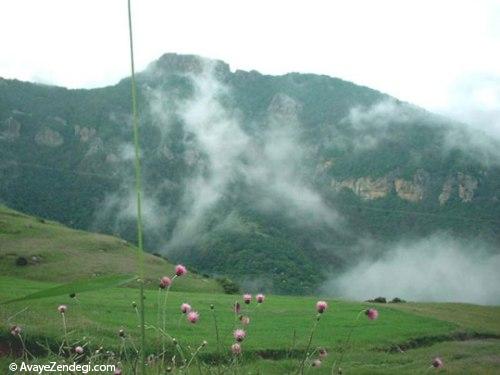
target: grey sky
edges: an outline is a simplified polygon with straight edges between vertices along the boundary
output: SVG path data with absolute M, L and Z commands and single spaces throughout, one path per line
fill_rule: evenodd
M 137 66 L 139 70 L 166 52 L 191 53 L 224 60 L 234 69 L 255 69 L 268 74 L 280 74 L 293 71 L 327 74 L 372 87 L 429 109 L 461 118 L 494 134 L 500 134 L 500 2 L 491 0 L 449 1 L 407 0 L 301 1 L 169 0 L 133 0 Z M 72 87 L 95 87 L 114 83 L 129 73 L 126 0 L 53 0 L 47 1 L 17 0 L 0 2 L 0 76 Z

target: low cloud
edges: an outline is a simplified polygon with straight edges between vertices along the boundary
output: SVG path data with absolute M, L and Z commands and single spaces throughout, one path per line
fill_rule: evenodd
M 365 300 L 380 296 L 391 298 L 398 297 L 412 301 L 464 302 L 483 304 L 500 304 L 500 273 L 500 254 L 494 254 L 485 246 L 475 243 L 468 244 L 454 240 L 446 236 L 435 236 L 415 242 L 402 242 L 388 250 L 379 259 L 364 259 L 343 274 L 333 277 L 322 289 L 331 295 L 358 300 Z

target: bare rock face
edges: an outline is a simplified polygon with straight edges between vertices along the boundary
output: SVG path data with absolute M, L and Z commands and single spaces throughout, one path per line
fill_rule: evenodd
M 64 139 L 60 133 L 47 127 L 44 127 L 36 134 L 35 138 L 35 142 L 40 145 L 51 147 L 58 147 L 64 143 Z
M 93 128 L 83 127 L 76 125 L 75 128 L 75 136 L 79 137 L 81 143 L 86 143 L 91 139 L 95 137 L 96 133 L 96 129 Z
M 0 133 L 0 139 L 3 139 L 9 141 L 13 141 L 20 137 L 21 124 L 16 120 L 12 117 L 11 117 L 4 121 L 4 125 L 0 128 L 2 130 Z
M 395 186 L 396 192 L 400 198 L 412 202 L 417 202 L 422 200 L 423 196 L 423 190 L 418 186 L 413 183 L 413 182 L 402 179 L 395 179 Z
M 450 177 L 448 177 L 445 181 L 443 185 L 442 190 L 438 198 L 439 202 L 441 206 L 443 205 L 448 201 L 451 196 L 455 182 L 454 178 Z
M 274 95 L 268 108 L 268 112 L 271 114 L 276 115 L 280 117 L 287 118 L 295 118 L 302 108 L 300 104 L 292 98 L 285 94 L 281 93 L 278 93 Z
M 457 175 L 458 189 L 458 193 L 463 202 L 471 202 L 474 196 L 474 191 L 478 185 L 478 180 L 473 177 L 459 172 Z
M 422 170 L 418 170 L 413 177 L 413 181 L 409 181 L 402 179 L 395 179 L 394 184 L 397 195 L 402 199 L 412 202 L 418 202 L 423 200 L 426 189 L 426 185 L 428 178 L 428 176 L 426 172 Z
M 333 180 L 331 184 L 332 187 L 338 190 L 345 188 L 352 190 L 354 193 L 363 199 L 367 200 L 371 200 L 385 197 L 391 190 L 391 185 L 388 177 L 375 178 L 367 177 L 362 177 L 357 179 L 348 179 L 340 182 Z
M 357 180 L 355 186 L 355 193 L 362 198 L 367 200 L 371 200 L 385 197 L 389 193 L 391 189 L 389 182 L 387 177 L 383 177 L 375 179 L 373 179 L 370 177 L 362 177 Z
M 89 143 L 89 148 L 85 156 L 87 157 L 93 155 L 102 151 L 104 151 L 104 144 L 101 138 L 97 137 L 93 137 Z

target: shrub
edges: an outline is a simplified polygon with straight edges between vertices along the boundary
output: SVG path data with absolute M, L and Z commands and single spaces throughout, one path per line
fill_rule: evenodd
M 393 298 L 390 302 L 391 303 L 406 303 L 406 301 L 398 297 Z
M 223 289 L 225 294 L 236 294 L 240 292 L 240 286 L 236 283 L 230 279 L 226 277 L 222 278 L 218 278 L 216 279 Z
M 367 300 L 367 302 L 376 303 L 387 303 L 387 301 L 385 297 L 378 297 L 374 299 Z
M 16 266 L 24 266 L 28 265 L 28 261 L 25 257 L 21 257 L 21 256 L 16 259 Z

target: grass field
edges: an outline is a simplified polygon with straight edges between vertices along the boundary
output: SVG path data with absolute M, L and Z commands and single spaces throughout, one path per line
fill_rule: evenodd
M 341 366 L 344 374 L 424 374 L 434 372 L 465 374 L 500 374 L 500 307 L 442 303 L 371 304 L 327 299 L 330 308 L 321 316 L 310 349 L 324 347 L 329 353 L 320 368 L 313 368 L 307 363 L 305 373 L 330 374 L 332 364 L 338 359 L 342 351 L 346 350 Z M 222 294 L 219 286 L 214 280 L 191 273 L 175 280 L 168 298 L 166 314 L 166 330 L 188 352 L 199 346 L 204 339 L 209 343 L 199 353 L 200 367 L 193 367 L 191 373 L 195 374 L 201 369 L 203 373 L 286 374 L 296 373 L 304 353 L 316 316 L 315 303 L 319 297 L 268 296 L 262 305 L 242 303 L 241 296 Z M 60 283 L 94 275 L 133 272 L 136 260 L 136 249 L 118 238 L 72 230 L 55 223 L 44 221 L 2 208 L 0 214 L 0 302 L 25 295 Z M 55 348 L 65 339 L 61 316 L 56 309 L 59 304 L 67 304 L 68 341 L 73 344 L 84 344 L 87 354 L 100 347 L 124 355 L 123 344 L 130 356 L 139 339 L 138 318 L 132 302 L 138 300 L 138 290 L 131 285 L 127 287 L 114 288 L 79 294 L 74 299 L 67 295 L 4 305 L 0 305 L 0 372 L 8 374 L 7 367 L 20 348 L 20 340 L 9 333 L 11 325 L 17 324 L 23 328 L 23 338 L 40 363 L 45 363 L 54 356 L 45 352 L 40 345 Z M 161 258 L 147 256 L 147 273 L 150 284 L 146 292 L 146 322 L 151 325 L 158 325 L 158 303 L 162 304 L 165 291 L 159 292 L 155 286 L 159 277 L 173 272 L 173 266 Z M 226 367 L 231 355 L 229 349 L 233 341 L 232 332 L 236 326 L 233 305 L 237 299 L 242 305 L 242 313 L 251 317 L 239 367 Z M 182 302 L 190 303 L 201 315 L 197 324 L 189 324 L 179 310 Z M 147 353 L 157 353 L 162 345 L 155 330 L 147 329 Z M 377 320 L 368 320 L 363 313 L 356 322 L 356 316 L 367 307 L 376 307 L 380 314 Z M 217 318 L 223 359 L 217 363 L 218 349 L 213 313 Z M 443 359 L 445 366 L 439 370 L 430 368 L 431 361 L 436 355 Z M 171 340 L 166 339 L 167 350 L 170 356 L 176 353 Z M 16 261 L 20 256 L 29 260 L 27 265 L 17 266 Z M 127 333 L 125 343 L 117 334 L 121 328 Z M 353 338 L 345 344 L 350 332 Z
M 60 282 L 67 282 L 93 276 L 113 274 L 134 274 L 137 269 L 138 258 L 136 247 L 117 237 L 80 231 L 68 228 L 58 223 L 25 215 L 13 210 L 0 206 L 0 274 L 14 276 L 32 280 Z M 190 273 L 176 284 L 174 290 L 185 291 L 196 290 L 202 292 L 222 292 L 222 288 L 215 280 L 203 277 L 194 273 Z M 156 287 L 159 277 L 173 273 L 174 266 L 158 256 L 145 254 L 145 269 L 146 281 L 152 286 Z M 20 256 L 28 260 L 27 266 L 16 266 L 16 261 Z

